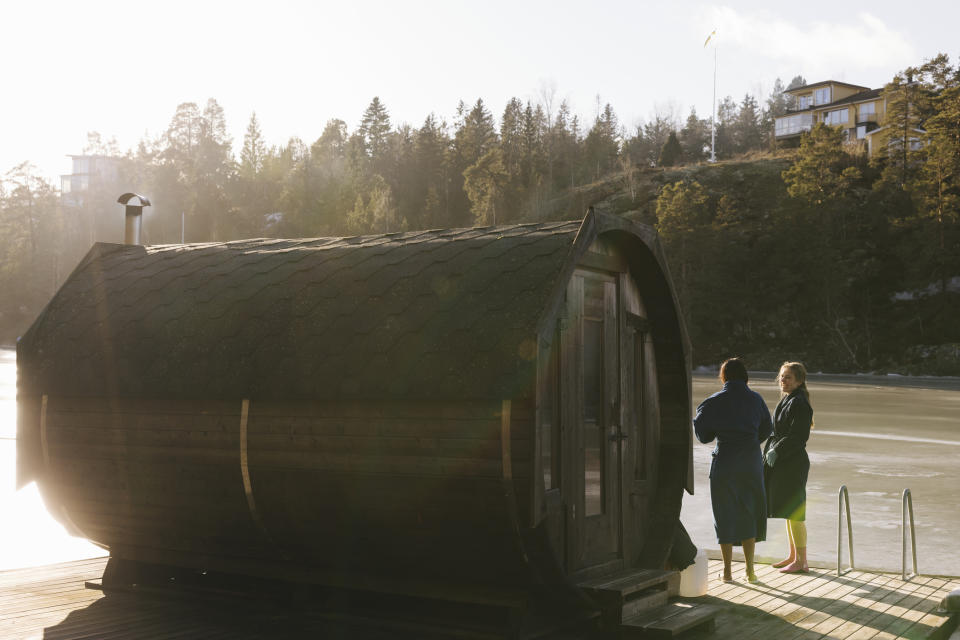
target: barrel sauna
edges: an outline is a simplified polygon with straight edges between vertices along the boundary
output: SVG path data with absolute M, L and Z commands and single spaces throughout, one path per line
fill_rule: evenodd
M 18 485 L 36 480 L 50 512 L 72 532 L 108 549 L 113 560 L 359 588 L 414 592 L 430 584 L 519 589 L 637 566 L 662 567 L 678 520 L 683 489 L 692 490 L 689 347 L 656 232 L 617 216 L 590 212 L 582 221 L 394 233 L 372 236 L 151 246 L 95 244 L 18 344 Z

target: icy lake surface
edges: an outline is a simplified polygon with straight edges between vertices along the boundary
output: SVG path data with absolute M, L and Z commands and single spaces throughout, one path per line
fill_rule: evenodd
M 17 492 L 15 487 L 16 453 L 16 374 L 15 351 L 7 349 L 0 349 L 0 570 L 41 565 L 106 555 L 104 550 L 82 539 L 72 537 L 47 512 L 35 484 L 31 483 Z

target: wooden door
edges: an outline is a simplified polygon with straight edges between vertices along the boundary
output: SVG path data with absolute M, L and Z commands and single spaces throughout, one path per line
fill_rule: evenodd
M 561 337 L 567 357 L 567 387 L 564 391 L 569 401 L 565 403 L 567 418 L 564 423 L 571 426 L 567 435 L 569 457 L 567 493 L 568 514 L 568 561 L 572 571 L 615 561 L 622 557 L 621 532 L 622 466 L 621 445 L 625 432 L 621 431 L 621 409 L 620 402 L 621 380 L 618 278 L 611 274 L 578 269 L 574 274 L 568 292 L 567 323 Z

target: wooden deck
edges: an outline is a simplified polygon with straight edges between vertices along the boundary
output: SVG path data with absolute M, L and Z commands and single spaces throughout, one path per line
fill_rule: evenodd
M 710 581 L 707 596 L 695 600 L 715 603 L 724 607 L 717 618 L 716 629 L 710 638 L 746 640 L 752 639 L 801 640 L 827 639 L 846 640 L 886 640 L 896 638 L 923 638 L 946 621 L 946 617 L 936 613 L 939 602 L 949 592 L 960 587 L 960 578 L 918 577 L 903 582 L 898 574 L 852 571 L 838 577 L 835 570 L 813 568 L 809 574 L 783 574 L 768 565 L 756 565 L 760 584 L 751 585 L 743 579 L 744 567 L 742 563 L 734 563 L 735 583 L 723 583 L 720 579 L 723 563 L 719 560 L 711 560 L 709 566 Z
M 396 638 L 398 632 L 323 616 L 292 619 L 288 612 L 265 603 L 245 601 L 217 607 L 207 599 L 156 597 L 132 593 L 106 593 L 84 587 L 85 581 L 101 577 L 106 557 L 41 567 L 0 572 L 0 639 L 88 640 L 175 639 L 234 639 L 314 637 L 323 638 Z M 897 575 L 854 571 L 838 577 L 834 570 L 816 569 L 805 575 L 784 575 L 767 565 L 757 565 L 761 584 L 751 585 L 742 580 L 727 585 L 718 580 L 721 562 L 711 560 L 709 594 L 694 600 L 714 603 L 723 607 L 712 635 L 693 633 L 683 637 L 749 640 L 811 640 L 819 638 L 845 640 L 885 640 L 895 638 L 924 638 L 947 619 L 936 613 L 937 604 L 946 593 L 960 587 L 960 579 L 921 577 L 904 582 Z M 734 566 L 734 576 L 743 576 L 743 564 Z M 402 637 L 429 637 L 417 631 Z

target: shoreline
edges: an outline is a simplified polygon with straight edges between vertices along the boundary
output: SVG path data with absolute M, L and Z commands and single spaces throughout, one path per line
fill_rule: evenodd
M 960 376 L 941 376 L 861 373 L 818 373 L 808 372 L 808 379 L 816 383 L 854 385 L 880 387 L 924 388 L 928 389 L 960 391 Z M 694 379 L 717 379 L 718 369 L 711 369 L 701 365 L 693 368 L 691 372 Z M 773 383 L 777 373 L 773 371 L 749 371 L 749 375 L 752 381 Z M 16 354 L 16 344 L 8 345 L 0 344 L 0 351 L 10 351 Z
M 923 388 L 927 389 L 960 391 L 960 377 L 954 376 L 907 376 L 898 374 L 838 373 L 808 373 L 808 380 L 814 383 L 825 384 L 836 384 L 881 387 Z M 751 382 L 765 382 L 774 383 L 776 375 L 775 371 L 748 371 Z M 710 370 L 703 368 L 695 368 L 692 373 L 694 379 L 711 379 L 716 380 L 718 374 L 717 370 Z

